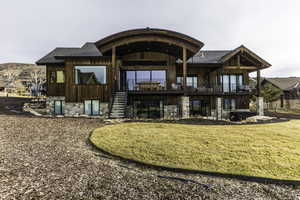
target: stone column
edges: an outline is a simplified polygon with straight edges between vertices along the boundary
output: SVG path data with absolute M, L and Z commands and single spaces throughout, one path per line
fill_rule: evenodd
M 257 97 L 257 114 L 260 116 L 264 116 L 264 98 L 262 97 Z
M 181 99 L 181 106 L 182 114 L 182 118 L 189 118 L 190 116 L 190 104 L 189 97 L 187 96 L 182 96 Z
M 216 100 L 216 120 L 221 120 L 222 118 L 222 109 L 223 111 L 222 106 L 222 98 L 221 97 L 217 97 Z

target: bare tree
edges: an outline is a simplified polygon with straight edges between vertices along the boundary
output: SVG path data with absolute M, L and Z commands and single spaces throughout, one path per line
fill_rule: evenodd
M 30 85 L 31 93 L 35 95 L 33 96 L 39 96 L 42 89 L 42 86 L 45 81 L 45 74 L 44 70 L 40 69 L 36 69 L 32 71 L 31 71 L 30 75 L 30 79 L 31 83 Z
M 14 83 L 17 79 L 20 73 L 20 71 L 18 70 L 11 70 L 7 69 L 4 74 L 4 75 L 6 79 L 9 84 L 14 84 Z

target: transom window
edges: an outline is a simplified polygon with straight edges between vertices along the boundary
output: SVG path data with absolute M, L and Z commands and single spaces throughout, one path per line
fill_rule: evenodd
M 107 84 L 107 67 L 105 66 L 75 66 L 75 83 L 77 84 L 90 85 L 103 84 Z
M 84 102 L 84 108 L 85 114 L 91 116 L 95 116 L 100 115 L 100 101 L 98 100 L 87 100 L 85 101 Z

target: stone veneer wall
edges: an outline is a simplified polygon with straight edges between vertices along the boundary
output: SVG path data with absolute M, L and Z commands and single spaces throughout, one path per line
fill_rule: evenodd
M 176 105 L 164 105 L 164 118 L 168 119 L 172 119 L 177 118 L 179 117 L 179 113 L 178 106 Z
M 48 97 L 46 101 L 46 112 L 49 114 L 53 114 L 54 112 L 54 102 L 59 100 L 64 101 L 65 101 L 65 97 L 61 96 L 54 96 L 52 97 Z
M 63 102 L 64 104 L 64 115 L 68 117 L 73 117 L 88 116 L 84 114 L 84 103 L 67 103 Z M 58 97 L 48 97 L 46 103 L 46 107 L 47 113 L 51 114 L 52 116 L 54 113 L 54 102 L 59 100 L 64 101 L 65 101 L 65 97 L 60 97 L 56 96 Z M 105 118 L 108 117 L 109 109 L 109 103 L 105 102 L 100 102 L 100 116 Z
M 180 116 L 184 119 L 185 118 L 190 118 L 190 101 L 188 96 L 182 96 L 181 99 L 181 112 L 182 116 Z

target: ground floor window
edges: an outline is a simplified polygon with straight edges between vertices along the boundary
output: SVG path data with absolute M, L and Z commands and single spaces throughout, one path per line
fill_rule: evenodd
M 85 101 L 84 102 L 84 110 L 85 114 L 91 116 L 95 116 L 100 115 L 100 101 L 98 100 L 87 100 Z
M 205 100 L 201 99 L 203 100 L 191 100 L 190 103 L 190 112 L 191 116 L 206 116 L 208 115 L 210 106 L 209 101 Z
M 56 115 L 60 115 L 64 114 L 64 101 L 60 100 L 56 100 L 55 102 L 54 100 L 54 112 Z
M 135 101 L 134 104 L 135 104 L 136 116 L 139 118 L 162 118 L 163 116 L 163 102 L 159 100 L 150 100 L 146 101 Z
M 223 109 L 226 110 L 235 110 L 236 108 L 236 100 L 232 98 L 224 98 L 223 105 Z

